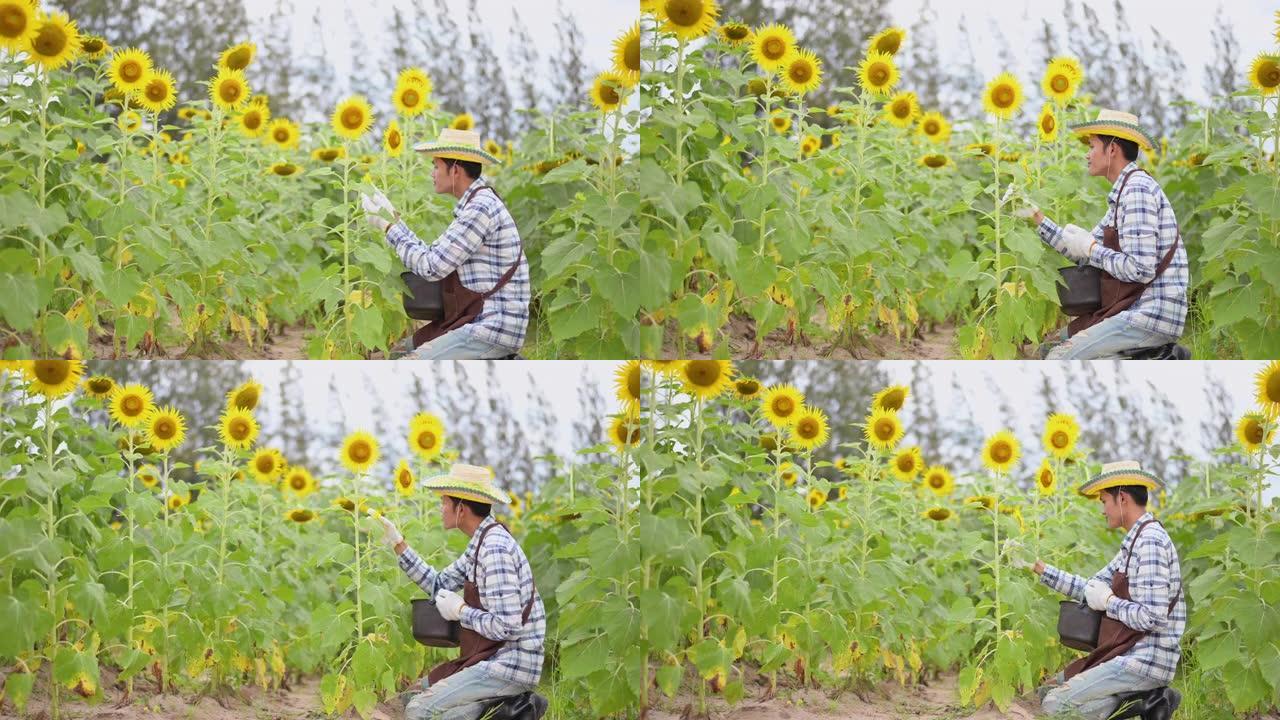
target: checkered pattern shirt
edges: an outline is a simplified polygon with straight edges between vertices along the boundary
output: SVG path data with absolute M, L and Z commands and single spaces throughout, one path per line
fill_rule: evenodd
M 463 555 L 446 568 L 436 571 L 409 547 L 400 555 L 399 564 L 402 570 L 433 599 L 440 589 L 461 593 L 465 582 L 473 573 L 484 610 L 467 606 L 463 607 L 460 621 L 462 626 L 492 640 L 507 642 L 495 655 L 481 663 L 492 673 L 504 680 L 533 687 L 539 682 L 543 665 L 546 616 L 542 600 L 535 587 L 531 567 L 524 553 L 512 536 L 501 527 L 489 532 L 482 547 L 476 548 L 484 528 L 497 523 L 490 515 L 482 521 L 473 535 Z M 533 603 L 528 620 L 522 623 L 523 611 L 531 596 Z M 479 554 L 479 570 L 471 559 Z
M 1128 577 L 1130 601 L 1113 596 L 1107 603 L 1106 614 L 1126 626 L 1146 633 L 1135 646 L 1117 659 L 1126 669 L 1164 683 L 1172 681 L 1180 656 L 1179 642 L 1187 622 L 1186 604 L 1178 554 L 1168 534 L 1161 525 L 1152 523 L 1142 531 L 1129 566 Z M 1049 587 L 1080 602 L 1084 602 L 1086 579 L 1046 565 L 1041 581 Z M 1113 574 L 1124 570 L 1138 527 L 1154 517 L 1145 512 L 1127 533 L 1119 551 L 1111 561 L 1092 578 L 1110 585 Z M 1176 594 L 1179 598 L 1170 613 L 1169 604 Z
M 420 239 L 401 221 L 387 229 L 386 237 L 406 268 L 427 280 L 438 281 L 456 270 L 463 285 L 470 290 L 483 293 L 493 288 L 510 267 L 518 261 L 519 265 L 509 282 L 485 301 L 483 310 L 469 326 L 480 340 L 517 351 L 523 346 L 529 316 L 530 286 L 528 262 L 520 248 L 520 237 L 515 222 L 503 202 L 491 191 L 477 192 L 491 186 L 482 178 L 477 178 L 460 197 L 453 210 L 454 219 L 442 235 L 429 245 Z
M 1172 206 L 1158 183 L 1147 173 L 1139 173 L 1129 178 L 1121 198 L 1118 191 L 1126 176 L 1139 168 L 1131 161 L 1115 182 L 1108 196 L 1108 211 L 1091 232 L 1096 241 L 1087 263 L 1101 269 L 1123 282 L 1150 283 L 1159 264 L 1178 238 L 1179 228 Z M 1169 266 L 1122 315 L 1131 326 L 1176 338 L 1182 336 L 1188 305 L 1189 269 L 1185 243 L 1179 243 Z M 1037 228 L 1041 239 L 1059 252 L 1065 254 L 1061 228 L 1046 217 Z M 1103 229 L 1115 223 L 1120 247 L 1119 253 L 1103 246 Z

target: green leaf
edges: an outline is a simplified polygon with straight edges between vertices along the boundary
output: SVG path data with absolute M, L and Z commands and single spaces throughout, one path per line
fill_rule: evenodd
M 0 626 L 7 629 L 0 633 L 0 656 L 13 658 L 29 650 L 35 645 L 37 637 L 33 614 L 20 599 L 12 595 L 0 596 Z
M 11 673 L 5 679 L 3 697 L 9 701 L 20 713 L 24 711 L 32 690 L 35 677 L 32 673 Z
M 667 665 L 658 669 L 656 673 L 656 680 L 659 688 L 669 697 L 675 697 L 679 689 L 684 673 L 684 667 L 677 665 Z
M 48 281 L 27 275 L 14 275 L 7 273 L 0 273 L 0 314 L 13 329 L 19 331 L 27 331 L 33 327 L 38 311 L 46 305 L 51 294 L 43 290 L 49 285 Z

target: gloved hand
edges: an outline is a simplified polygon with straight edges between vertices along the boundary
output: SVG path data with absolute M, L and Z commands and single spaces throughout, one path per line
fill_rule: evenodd
M 384 516 L 376 513 L 371 508 L 366 514 L 378 521 L 381 525 L 384 531 L 383 543 L 393 550 L 400 543 L 404 541 L 403 535 L 393 523 Z
M 1110 599 L 1114 594 L 1108 585 L 1099 580 L 1093 579 L 1086 584 L 1085 591 L 1086 601 L 1090 608 L 1099 611 L 1105 611 L 1108 603 Z
M 1011 212 L 1013 216 L 1035 222 L 1035 216 L 1040 212 L 1039 208 L 1029 201 L 1016 187 L 1013 183 L 1010 183 L 1006 191 L 1001 199 L 1001 205 L 1007 204 L 1012 208 Z
M 385 233 L 386 229 L 395 221 L 399 221 L 399 214 L 386 196 L 380 191 L 376 191 L 372 196 L 361 193 L 361 203 L 366 215 L 366 221 L 376 229 Z M 384 215 L 394 218 L 389 220 Z
M 1088 258 L 1091 247 L 1096 240 L 1091 233 L 1073 224 L 1068 224 L 1062 230 L 1064 253 L 1067 257 L 1078 262 Z
M 1034 566 L 1034 562 L 1028 549 L 1018 539 L 1010 538 L 1003 545 L 1003 551 L 1007 556 L 1009 564 L 1018 569 L 1030 569 Z
M 465 604 L 462 597 L 456 593 L 448 590 L 439 590 L 435 598 L 435 603 L 442 617 L 447 620 L 455 621 L 460 620 L 462 609 Z

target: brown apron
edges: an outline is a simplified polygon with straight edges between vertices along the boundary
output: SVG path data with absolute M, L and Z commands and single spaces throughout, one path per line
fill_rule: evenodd
M 1068 336 L 1073 336 L 1086 329 L 1129 308 L 1138 300 L 1144 291 L 1160 277 L 1170 264 L 1180 243 L 1180 233 L 1174 244 L 1166 254 L 1157 267 L 1151 282 L 1141 283 L 1121 281 L 1104 270 L 1100 270 L 1101 282 L 1101 303 L 1099 311 L 1074 318 L 1068 325 Z M 1136 169 L 1127 173 L 1121 184 L 1117 196 L 1116 207 L 1112 214 L 1112 224 L 1104 228 L 1103 246 L 1117 252 L 1121 251 L 1116 223 L 1118 218 L 1118 202 L 1130 176 L 1138 172 L 1149 174 L 1144 170 Z
M 461 653 L 458 659 L 444 662 L 431 670 L 428 675 L 429 684 L 433 685 L 443 679 L 493 656 L 505 645 L 505 641 L 495 641 L 463 626 L 460 630 L 459 636 Z M 487 610 L 481 602 L 477 585 L 475 581 L 478 564 L 479 551 L 488 532 L 496 527 L 501 527 L 509 532 L 504 524 L 496 522 L 483 530 L 476 546 L 473 567 L 472 578 L 464 583 L 463 596 L 464 603 L 468 606 L 482 610 Z M 529 601 L 523 609 L 522 624 L 527 623 L 537 593 L 535 584 Z
M 413 347 L 416 348 L 449 332 L 469 324 L 482 312 L 485 300 L 502 288 L 512 279 L 523 258 L 523 238 L 521 240 L 516 261 L 489 291 L 481 293 L 465 288 L 456 269 L 441 280 L 441 289 L 443 305 L 443 318 L 437 322 L 432 322 L 414 332 L 412 339 Z M 480 192 L 487 190 L 500 199 L 496 191 L 487 186 L 477 189 L 472 198 Z
M 1067 680 L 1079 673 L 1122 655 L 1130 650 L 1147 633 L 1133 629 L 1111 618 L 1104 613 L 1101 619 L 1096 650 L 1072 662 L 1064 669 L 1064 676 Z M 1112 575 L 1111 590 L 1120 599 L 1131 600 L 1128 582 L 1128 569 L 1141 532 L 1147 525 L 1159 521 L 1149 520 L 1142 524 L 1135 535 L 1127 557 L 1124 571 L 1118 571 Z M 1171 614 L 1181 594 L 1181 587 L 1170 603 L 1167 612 Z

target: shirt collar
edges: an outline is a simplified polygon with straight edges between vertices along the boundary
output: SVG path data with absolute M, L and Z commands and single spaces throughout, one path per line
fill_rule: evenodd
M 1130 161 L 1124 168 L 1113 184 L 1112 188 L 1108 196 L 1108 202 L 1112 204 L 1117 202 L 1120 190 L 1121 184 L 1125 182 L 1125 178 L 1132 172 L 1137 170 L 1138 167 L 1135 161 Z
M 1154 520 L 1154 516 L 1149 512 L 1144 512 L 1135 522 L 1126 535 L 1121 546 L 1130 546 L 1140 526 L 1149 521 Z
M 462 209 L 476 192 L 482 188 L 487 187 L 487 183 L 482 176 L 475 179 L 468 187 L 456 203 L 453 212 L 455 217 L 460 213 Z

